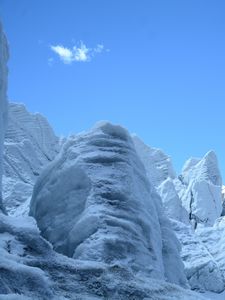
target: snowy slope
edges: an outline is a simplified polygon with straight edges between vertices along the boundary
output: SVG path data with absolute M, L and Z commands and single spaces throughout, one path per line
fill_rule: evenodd
M 32 193 L 33 187 L 37 177 L 41 171 L 55 156 L 58 150 L 58 140 L 46 119 L 41 114 L 32 114 L 27 111 L 24 105 L 21 104 L 9 103 L 8 126 L 5 137 L 4 150 L 4 165 L 3 188 L 4 204 L 8 212 L 11 214 L 15 213 L 16 208 L 17 209 L 16 213 L 21 213 L 28 207 L 29 199 Z
M 220 172 L 218 166 L 217 158 L 214 152 L 210 151 L 201 159 L 191 159 L 186 162 L 182 171 L 182 175 L 179 177 L 180 181 L 180 185 L 176 185 L 177 190 L 182 202 L 182 204 L 189 213 L 189 217 L 195 227 L 200 223 L 208 226 L 212 226 L 217 218 L 221 216 L 222 208 L 222 197 L 221 193 L 222 183 Z
M 179 244 L 172 231 L 168 220 L 163 214 L 160 197 L 151 186 L 146 176 L 144 168 L 136 153 L 133 143 L 127 131 L 119 126 L 114 126 L 108 123 L 101 123 L 89 132 L 80 135 L 68 141 L 60 155 L 42 174 L 34 188 L 30 212 L 36 219 L 39 227 L 44 237 L 51 242 L 56 250 L 71 257 L 83 260 L 99 261 L 111 265 L 118 264 L 130 269 L 134 272 L 138 271 L 154 278 L 165 279 L 185 286 L 186 282 L 183 271 L 183 267 L 179 255 Z M 176 262 L 176 271 L 173 269 Z
M 6 38 L 2 29 L 2 26 L 0 22 L 0 83 L 0 135 L 0 210 L 2 207 L 2 185 L 3 161 L 2 157 L 3 153 L 3 141 L 6 128 L 7 116 L 7 109 L 8 105 L 7 100 L 7 73 L 8 73 L 7 69 L 8 51 L 8 47 Z

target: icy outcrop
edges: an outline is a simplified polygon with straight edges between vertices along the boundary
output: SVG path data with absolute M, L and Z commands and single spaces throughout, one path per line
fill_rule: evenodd
M 8 54 L 8 47 L 6 38 L 2 29 L 2 26 L 0 22 L 0 210 L 2 207 L 2 187 L 3 159 L 3 143 L 7 120 L 7 109 L 8 105 L 7 98 L 7 76 L 8 72 L 7 68 Z
M 131 299 L 136 300 L 144 299 L 153 300 L 166 300 L 170 299 L 183 300 L 205 300 L 200 295 L 163 281 L 159 281 L 147 277 L 142 274 L 132 274 L 129 270 L 118 265 L 111 266 L 98 262 L 85 261 L 75 260 L 57 253 L 53 251 L 51 245 L 43 239 L 40 235 L 33 219 L 29 217 L 13 217 L 0 215 L 0 254 L 1 258 L 0 263 L 1 272 L 0 279 L 0 299 L 59 300 L 74 299 L 96 300 L 107 299 L 116 300 L 120 299 L 127 300 Z
M 179 244 L 170 226 L 169 220 L 163 214 L 160 198 L 148 181 L 144 168 L 136 153 L 132 140 L 126 130 L 119 126 L 114 126 L 108 123 L 101 123 L 91 131 L 77 136 L 67 142 L 57 159 L 46 168 L 36 183 L 31 203 L 30 214 L 35 217 L 43 236 L 52 243 L 57 251 L 79 260 L 97 261 L 111 265 L 119 265 L 131 270 L 135 273 L 140 272 L 152 277 L 173 282 L 182 285 L 187 284 L 183 272 L 183 267 L 179 255 Z M 173 269 L 176 263 L 176 270 Z
M 214 226 L 210 227 L 203 227 L 197 228 L 196 234 L 197 234 L 201 241 L 203 243 L 217 263 L 222 273 L 224 278 L 225 278 L 225 217 L 221 217 L 215 222 Z
M 152 148 L 148 146 L 139 138 L 135 135 L 133 135 L 132 138 L 137 152 L 146 170 L 147 175 L 151 183 L 156 187 L 159 185 L 168 178 L 174 179 L 176 175 L 175 174 L 170 157 L 163 153 L 160 149 L 154 148 Z
M 213 151 L 209 151 L 202 159 L 191 159 L 187 161 L 182 171 L 182 175 L 179 176 L 180 182 L 180 186 L 176 185 L 177 190 L 180 197 L 182 201 L 182 204 L 189 213 L 189 219 L 194 223 L 194 227 L 196 227 L 198 223 L 201 223 L 208 226 L 212 226 L 217 218 L 221 216 L 222 208 L 222 197 L 221 192 L 222 182 L 217 160 L 215 153 Z
M 13 214 L 20 205 L 20 213 L 28 208 L 29 198 L 32 194 L 33 186 L 42 169 L 54 158 L 58 150 L 58 140 L 46 119 L 41 114 L 32 114 L 27 111 L 24 105 L 21 104 L 9 103 L 8 126 L 5 137 L 4 166 L 3 187 L 4 203 L 9 213 Z
M 181 257 L 184 263 L 186 276 L 192 289 L 202 291 L 210 291 L 218 293 L 222 292 L 225 288 L 224 283 L 224 272 L 221 272 L 220 268 L 218 264 L 214 258 L 207 249 L 207 248 L 190 225 L 186 225 L 183 223 L 171 220 L 172 224 L 177 236 L 180 241 L 182 245 Z M 208 235 L 205 235 L 206 239 L 207 239 Z
M 158 186 L 157 190 L 162 199 L 164 210 L 166 214 L 169 218 L 177 220 L 186 223 L 188 223 L 188 213 L 182 206 L 181 200 L 180 199 L 175 188 L 174 181 L 170 178 L 169 178 L 164 181 Z

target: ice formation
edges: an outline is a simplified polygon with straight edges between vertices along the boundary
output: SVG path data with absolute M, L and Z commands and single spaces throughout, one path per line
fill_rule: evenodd
M 77 260 L 61 255 L 54 251 L 49 243 L 41 237 L 33 219 L 29 217 L 15 217 L 0 215 L 0 267 L 1 271 L 0 276 L 0 299 L 31 300 L 64 300 L 68 299 L 77 300 L 99 300 L 103 299 L 118 300 L 127 300 L 131 299 L 136 300 L 144 299 L 153 300 L 202 300 L 206 299 L 197 294 L 173 284 L 160 280 L 156 280 L 139 273 L 134 274 L 127 268 L 115 264 L 110 266 L 106 264 L 96 261 L 86 261 Z
M 162 199 L 164 210 L 168 217 L 172 219 L 175 219 L 182 222 L 187 223 L 188 223 L 188 213 L 182 205 L 181 201 L 175 188 L 174 181 L 170 178 L 168 178 L 160 184 L 157 189 L 158 192 Z
M 7 109 L 8 105 L 7 100 L 7 76 L 8 72 L 7 68 L 8 54 L 8 47 L 6 38 L 2 29 L 2 26 L 0 22 L 0 77 L 1 75 L 0 82 L 0 209 L 2 209 L 2 185 L 3 161 L 2 157 L 3 153 L 3 144 L 4 136 L 6 128 L 7 116 Z
M 211 291 L 218 293 L 222 292 L 224 289 L 224 270 L 222 270 L 215 259 L 196 233 L 190 224 L 188 225 L 178 221 L 172 220 L 173 227 L 182 245 L 181 257 L 184 263 L 186 276 L 192 289 L 202 291 L 202 292 L 206 290 Z
M 142 162 L 145 167 L 147 175 L 150 181 L 155 187 L 159 186 L 162 182 L 169 178 L 174 179 L 176 176 L 175 171 L 174 171 L 170 157 L 168 156 L 159 149 L 155 148 L 152 148 L 148 146 L 139 138 L 135 135 L 132 136 L 135 147 L 135 148 Z
M 216 156 L 214 152 L 210 151 L 201 159 L 191 158 L 186 162 L 182 171 L 182 175 L 179 177 L 181 184 L 178 189 L 178 192 L 184 207 L 189 213 L 189 218 L 196 228 L 198 223 L 200 223 L 208 226 L 212 226 L 217 218 L 221 216 L 222 210 L 222 197 L 221 193 L 222 183 L 221 177 Z
M 32 194 L 34 184 L 42 169 L 51 161 L 52 161 L 58 151 L 59 146 L 59 142 L 48 122 L 41 114 L 32 114 L 28 112 L 23 104 L 9 103 L 8 126 L 5 136 L 4 151 L 4 164 L 3 187 L 4 204 L 7 210 L 10 214 L 27 212 L 29 205 L 29 200 Z
M 161 208 L 160 199 L 146 177 L 144 168 L 136 153 L 131 139 L 127 131 L 121 127 L 112 125 L 108 123 L 102 123 L 89 132 L 76 137 L 68 141 L 59 156 L 42 174 L 34 188 L 30 212 L 36 219 L 43 236 L 52 243 L 57 251 L 77 259 L 96 261 L 112 264 L 126 265 L 135 272 L 143 272 L 154 278 L 171 280 L 169 281 L 185 285 L 185 279 L 183 275 L 183 266 L 179 258 L 179 245 Z M 173 266 L 175 260 L 177 264 L 177 270 L 175 273 Z

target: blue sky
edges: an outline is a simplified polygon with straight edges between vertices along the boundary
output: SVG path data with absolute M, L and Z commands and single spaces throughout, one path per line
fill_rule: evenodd
M 114 123 L 119 123 L 138 135 L 149 145 L 161 148 L 172 157 L 175 168 L 179 172 L 185 160 L 191 156 L 202 156 L 210 149 L 215 150 L 218 156 L 222 173 L 225 179 L 225 1 L 191 0 L 88 0 L 0 0 L 0 15 L 10 44 L 9 81 L 9 97 L 12 101 L 24 103 L 30 111 L 43 113 L 59 135 L 86 130 L 99 120 L 109 120 Z

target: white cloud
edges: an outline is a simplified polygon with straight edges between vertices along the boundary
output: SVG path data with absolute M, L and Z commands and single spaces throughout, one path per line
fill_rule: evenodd
M 54 51 L 65 64 L 70 64 L 73 62 L 89 62 L 96 54 L 100 54 L 104 51 L 104 47 L 102 44 L 98 44 L 95 48 L 89 48 L 81 41 L 79 45 L 78 46 L 74 46 L 70 49 L 63 46 L 62 45 L 50 46 L 51 50 Z
M 55 52 L 55 53 L 59 55 L 60 59 L 65 63 L 71 63 L 71 62 L 73 58 L 73 54 L 71 50 L 62 46 L 63 45 L 58 45 L 56 46 L 51 46 L 51 50 Z

